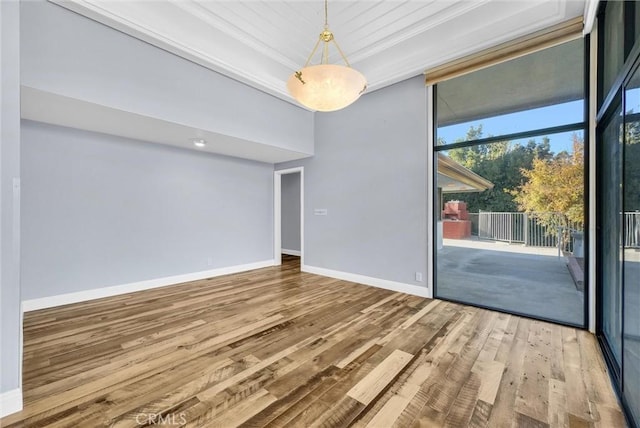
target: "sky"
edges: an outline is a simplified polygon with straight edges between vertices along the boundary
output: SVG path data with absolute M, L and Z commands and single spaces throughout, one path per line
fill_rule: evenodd
M 448 143 L 452 143 L 461 138 L 465 137 L 467 132 L 472 125 L 476 127 L 482 123 L 484 137 L 509 134 L 538 129 L 557 126 L 579 122 L 583 120 L 583 101 L 580 100 L 499 116 L 438 128 L 437 137 L 444 140 Z M 547 135 L 550 139 L 551 150 L 556 154 L 564 150 L 568 152 L 572 151 L 572 132 Z M 524 144 L 532 138 L 526 138 L 522 140 L 513 140 Z M 538 142 L 542 141 L 543 136 L 533 138 Z

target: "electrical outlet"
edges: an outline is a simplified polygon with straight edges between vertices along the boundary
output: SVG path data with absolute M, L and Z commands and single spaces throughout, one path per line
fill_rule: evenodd
M 212 266 L 213 264 L 213 257 L 208 257 L 207 260 L 207 266 Z
M 422 274 L 421 272 L 416 272 L 415 275 L 415 280 L 419 282 L 422 282 L 423 279 Z

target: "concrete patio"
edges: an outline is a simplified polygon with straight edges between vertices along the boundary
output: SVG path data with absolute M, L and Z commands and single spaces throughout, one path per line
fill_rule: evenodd
M 438 297 L 457 300 L 578 325 L 583 324 L 584 300 L 583 293 L 577 290 L 566 264 L 564 257 L 558 257 L 556 248 L 548 248 L 526 247 L 520 244 L 512 244 L 490 241 L 481 241 L 474 238 L 467 240 L 444 239 L 444 247 L 438 251 L 437 293 Z

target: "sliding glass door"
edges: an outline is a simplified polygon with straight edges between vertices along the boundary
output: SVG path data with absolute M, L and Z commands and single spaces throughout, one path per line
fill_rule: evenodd
M 626 399 L 632 414 L 636 421 L 640 420 L 640 69 L 636 69 L 625 89 L 625 108 L 624 118 L 625 128 L 623 152 L 623 166 L 622 187 L 623 205 L 621 246 L 622 250 L 623 317 L 622 324 L 623 339 L 622 344 L 622 359 L 624 363 L 622 382 Z
M 617 389 L 632 426 L 640 426 L 640 2 L 626 2 L 608 1 L 601 6 L 598 21 L 599 40 L 598 69 L 599 82 L 596 167 L 598 180 L 597 199 L 597 231 L 598 303 L 597 332 Z
M 617 366 L 621 364 L 622 336 L 622 248 L 621 244 L 622 228 L 622 151 L 623 147 L 622 118 L 622 108 L 619 101 L 601 135 L 599 147 L 599 158 L 601 159 L 600 201 L 602 208 L 599 253 L 602 284 L 609 284 L 601 289 L 602 325 L 602 331 L 606 340 L 607 350 Z
M 603 116 L 599 136 L 599 198 L 600 214 L 598 224 L 600 279 L 600 333 L 606 355 L 630 413 L 636 420 L 640 419 L 640 364 L 640 71 L 636 70 L 609 109 L 610 113 Z

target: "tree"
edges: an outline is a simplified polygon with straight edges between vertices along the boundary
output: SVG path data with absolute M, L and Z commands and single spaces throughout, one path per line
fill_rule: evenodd
M 521 210 L 532 213 L 546 213 L 553 212 L 561 215 L 564 220 L 581 224 L 584 220 L 584 142 L 575 132 L 572 137 L 573 141 L 573 153 L 562 152 L 551 158 L 535 157 L 531 168 L 521 170 L 522 174 L 526 181 L 510 192 Z M 551 222 L 551 217 L 545 218 L 540 220 L 547 223 Z
M 525 179 L 522 173 L 522 169 L 530 169 L 535 158 L 546 159 L 552 157 L 550 149 L 550 140 L 545 136 L 540 143 L 530 139 L 526 144 L 513 143 L 509 141 L 502 141 L 448 150 L 448 156 L 465 167 L 490 181 L 494 184 L 494 188 L 483 192 L 475 193 L 451 193 L 445 195 L 446 200 L 464 200 L 470 212 L 479 212 L 479 210 L 499 212 L 508 212 L 517 211 L 518 205 L 510 191 L 524 183 Z M 470 127 L 466 137 L 456 142 L 476 140 L 483 138 L 482 124 L 477 127 Z

